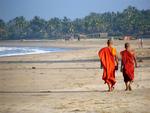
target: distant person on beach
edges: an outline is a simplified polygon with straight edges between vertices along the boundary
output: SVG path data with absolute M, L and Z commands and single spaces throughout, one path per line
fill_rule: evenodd
M 125 50 L 120 52 L 121 56 L 121 71 L 123 74 L 124 80 L 126 87 L 125 91 L 126 89 L 126 91 L 129 90 L 131 91 L 132 90 L 131 85 L 134 79 L 134 64 L 136 68 L 137 66 L 137 64 L 134 51 L 132 51 L 129 43 L 125 43 Z
M 141 36 L 139 39 L 138 37 L 138 42 L 139 48 L 143 48 L 143 38 Z
M 110 38 L 107 42 L 107 47 L 102 48 L 99 52 L 98 55 L 100 59 L 100 61 L 102 65 L 103 70 L 103 74 L 102 78 L 108 86 L 109 90 L 108 90 L 109 92 L 113 91 L 115 83 L 116 83 L 115 76 L 115 70 L 119 69 L 118 68 L 118 58 L 116 53 L 117 53 L 115 48 L 113 48 L 113 42 Z

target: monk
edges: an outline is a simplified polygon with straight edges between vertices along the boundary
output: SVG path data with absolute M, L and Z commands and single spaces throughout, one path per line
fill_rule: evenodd
M 137 64 L 134 52 L 131 50 L 130 45 L 129 43 L 125 43 L 125 50 L 120 52 L 122 60 L 121 58 L 121 71 L 123 74 L 125 84 L 126 88 L 125 91 L 129 91 L 127 90 L 131 91 L 132 90 L 131 85 L 134 79 L 134 64 L 136 68 L 137 66 Z
M 102 67 L 103 67 L 103 74 L 102 78 L 108 86 L 109 92 L 113 91 L 115 83 L 116 83 L 115 76 L 115 70 L 119 69 L 118 68 L 118 58 L 116 54 L 117 53 L 115 48 L 113 48 L 113 42 L 112 40 L 108 40 L 107 43 L 107 47 L 102 48 L 99 52 L 98 55 L 100 59 Z

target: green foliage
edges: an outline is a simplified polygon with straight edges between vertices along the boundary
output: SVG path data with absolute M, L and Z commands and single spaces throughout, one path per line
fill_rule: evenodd
M 7 32 L 8 36 L 7 39 L 21 39 L 26 37 L 27 35 L 28 24 L 29 25 L 28 23 L 22 15 L 21 17 L 17 17 L 12 20 L 10 20 L 7 24 Z
M 47 21 L 39 17 L 35 16 L 32 20 L 28 21 L 22 16 L 14 18 L 8 22 L 7 23 L 0 19 L 0 40 L 5 39 L 51 39 L 62 38 L 63 36 L 77 34 L 81 33 L 82 34 L 87 34 L 105 32 L 112 36 L 125 35 L 135 35 L 150 34 L 150 10 L 139 10 L 134 7 L 130 6 L 122 12 L 106 12 L 101 14 L 99 13 L 91 13 L 87 16 L 81 19 L 78 18 L 74 20 L 70 20 L 69 18 L 65 17 L 62 19 L 56 18 L 52 18 Z
M 0 19 L 0 41 L 2 39 L 6 39 L 8 34 L 6 33 L 8 33 L 6 25 L 4 21 Z
M 46 28 L 47 22 L 43 19 L 42 19 L 39 17 L 35 16 L 29 23 L 27 35 L 27 38 L 36 39 L 47 38 L 48 34 L 47 36 Z

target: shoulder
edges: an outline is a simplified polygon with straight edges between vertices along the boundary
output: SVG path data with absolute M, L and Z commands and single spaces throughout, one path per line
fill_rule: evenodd
M 122 55 L 123 55 L 126 50 L 124 50 L 119 53 Z
M 98 53 L 99 57 L 102 58 L 102 56 L 106 53 L 107 49 L 107 47 L 103 47 L 105 48 L 101 48 Z
M 100 49 L 100 51 L 104 51 L 104 50 L 108 49 L 108 47 L 104 47 Z
M 108 50 L 109 52 L 109 48 L 107 47 L 103 47 L 105 48 L 101 48 L 98 53 L 99 55 L 107 52 Z
M 108 49 L 108 47 L 104 47 L 101 49 Z

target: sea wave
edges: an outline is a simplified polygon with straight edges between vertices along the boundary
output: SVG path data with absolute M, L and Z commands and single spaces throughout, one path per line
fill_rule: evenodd
M 0 57 L 9 56 L 23 55 L 34 54 L 48 53 L 51 52 L 59 52 L 64 51 L 67 49 L 59 48 L 50 48 L 36 47 L 0 47 Z

